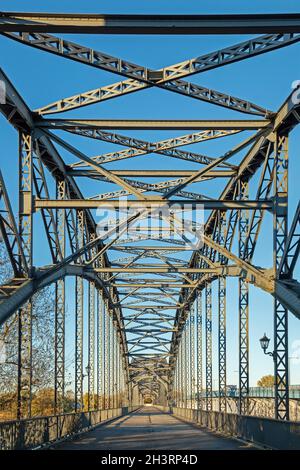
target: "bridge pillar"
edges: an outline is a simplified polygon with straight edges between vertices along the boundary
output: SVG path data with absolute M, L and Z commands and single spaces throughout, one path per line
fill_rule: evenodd
M 227 404 L 226 393 L 227 395 L 226 384 L 226 277 L 220 276 L 218 282 L 218 315 L 219 327 L 218 331 L 219 351 L 219 411 L 226 412 Z
M 190 407 L 194 409 L 195 403 L 195 305 L 194 303 L 191 307 L 190 316 L 190 372 Z
M 95 383 L 95 358 L 94 354 L 95 348 L 95 286 L 93 282 L 89 282 L 88 289 L 88 297 L 89 301 L 88 310 L 88 410 L 91 410 L 95 408 L 95 389 L 94 391 Z
M 56 282 L 55 287 L 55 366 L 54 389 L 54 405 L 55 413 L 60 413 L 64 412 L 63 404 L 64 400 L 65 374 L 65 279 L 63 278 Z M 56 209 L 56 221 L 57 237 L 56 258 L 62 260 L 65 256 L 65 209 Z M 58 200 L 62 200 L 66 198 L 66 184 L 65 180 L 57 179 L 56 194 Z
M 21 131 L 19 133 L 19 230 L 20 240 L 28 269 L 28 276 L 30 276 L 32 268 L 33 256 L 32 249 L 33 245 L 32 240 L 32 220 L 33 214 L 32 207 L 33 159 L 33 136 L 29 133 Z M 17 419 L 26 418 L 31 416 L 32 371 L 32 302 L 31 298 L 26 304 L 19 309 L 18 314 L 18 369 L 17 392 Z
M 203 400 L 202 396 L 203 384 L 203 360 L 202 349 L 203 343 L 202 339 L 203 329 L 202 304 L 202 293 L 203 292 L 199 291 L 197 297 L 197 301 L 196 305 L 197 311 L 197 330 L 196 339 L 197 361 L 197 373 L 196 377 L 197 383 L 197 409 L 203 409 Z
M 274 255 L 275 280 L 279 279 L 284 272 L 280 272 L 279 268 L 286 244 L 287 239 L 288 221 L 288 137 L 285 135 L 280 135 L 276 134 L 275 153 L 274 194 L 274 211 L 273 226 L 274 234 L 273 238 L 274 242 L 274 247 L 273 251 Z M 288 365 L 288 312 L 287 308 L 283 306 L 276 296 L 276 281 L 275 284 L 274 309 L 274 356 L 275 394 L 275 419 L 289 420 L 289 388 Z
M 221 276 L 218 280 L 218 351 L 219 359 L 218 364 L 219 372 L 218 376 L 219 382 L 219 411 L 226 412 L 227 405 L 226 373 L 226 276 Z M 226 240 L 226 211 L 219 212 L 218 228 L 219 242 L 220 246 L 225 246 Z M 221 264 L 224 260 L 223 257 L 219 252 L 219 261 Z
M 206 410 L 211 412 L 212 408 L 212 286 L 210 281 L 206 283 L 205 307 L 206 307 L 205 311 L 206 315 L 205 323 L 206 339 Z
M 249 288 L 248 284 L 244 278 L 240 277 L 239 280 L 239 414 L 248 414 L 249 376 Z M 239 257 L 242 258 L 245 251 L 245 244 L 247 239 L 249 224 L 249 210 L 241 210 L 239 216 L 238 230 L 239 236 Z M 239 185 L 239 200 L 247 200 L 249 197 L 249 184 L 248 180 L 240 180 Z
M 76 322 L 75 331 L 75 407 L 76 411 L 81 411 L 83 407 L 83 333 L 84 311 L 84 290 L 83 279 L 77 276 L 75 282 L 75 324 Z M 78 210 L 76 213 L 76 220 L 78 243 L 78 248 L 82 247 L 84 243 L 84 226 L 85 222 L 84 211 Z
M 96 407 L 98 410 L 103 408 L 103 382 L 102 378 L 103 360 L 103 343 L 102 338 L 103 340 L 103 299 L 100 291 L 97 289 L 96 294 L 97 303 L 96 314 L 97 321 L 96 322 L 97 326 L 96 343 L 97 361 L 96 380 L 97 398 Z

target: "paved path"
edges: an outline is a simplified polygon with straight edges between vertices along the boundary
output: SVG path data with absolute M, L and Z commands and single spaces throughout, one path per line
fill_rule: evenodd
M 138 411 L 129 415 L 120 418 L 108 424 L 102 425 L 95 429 L 80 436 L 79 438 L 56 445 L 54 449 L 69 450 L 155 450 L 196 450 L 200 449 L 219 450 L 234 450 L 249 449 L 253 448 L 251 445 L 239 442 L 233 439 L 221 437 L 199 427 L 182 421 L 169 414 L 162 413 L 157 409 L 153 407 L 146 407 Z

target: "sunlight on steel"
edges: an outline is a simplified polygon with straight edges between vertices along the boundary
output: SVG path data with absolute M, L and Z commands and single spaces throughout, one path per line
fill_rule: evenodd
M 140 406 L 146 398 L 156 404 L 182 410 L 182 416 L 189 417 L 195 410 L 209 417 L 212 411 L 226 413 L 230 411 L 227 380 L 227 344 L 231 338 L 227 330 L 228 277 L 238 284 L 238 316 L 236 322 L 239 390 L 235 408 L 240 415 L 250 415 L 249 384 L 250 284 L 274 297 L 274 417 L 278 420 L 289 420 L 288 310 L 300 319 L 300 283 L 293 278 L 300 251 L 300 204 L 288 225 L 288 185 L 289 135 L 300 122 L 300 105 L 291 94 L 275 113 L 249 101 L 182 80 L 187 77 L 296 44 L 300 41 L 300 15 L 99 15 L 0 12 L 0 35 L 29 47 L 124 77 L 123 81 L 64 98 L 32 111 L 4 73 L 0 70 L 0 80 L 5 86 L 5 101 L 0 103 L 0 112 L 19 134 L 18 210 L 15 216 L 7 184 L 0 171 L 0 232 L 13 274 L 0 287 L 0 325 L 17 313 L 18 345 L 16 419 L 30 418 L 32 413 L 32 367 L 35 351 L 33 345 L 33 301 L 35 294 L 48 286 L 54 286 L 55 363 L 53 368 L 54 414 L 66 416 L 67 358 L 67 306 L 72 295 L 74 336 L 71 341 L 74 359 L 74 417 L 88 412 L 92 423 L 119 416 Z M 265 34 L 158 70 L 154 70 L 50 34 L 50 32 L 73 33 L 124 34 Z M 158 88 L 231 110 L 231 119 L 190 120 L 77 118 L 55 119 L 48 115 L 65 112 L 147 89 Z M 272 232 L 264 250 L 273 250 L 273 263 L 269 266 L 257 266 L 254 257 L 258 243 L 264 242 L 260 234 L 265 216 L 273 219 Z M 151 141 L 116 133 L 120 129 L 139 131 L 192 131 L 184 135 Z M 212 145 L 223 137 L 223 147 L 234 141 L 234 147 L 212 156 L 183 149 L 191 145 Z M 112 144 L 112 151 L 90 156 L 73 143 L 79 140 L 88 150 L 89 140 L 96 145 Z M 37 253 L 43 246 L 49 264 L 36 267 Z M 72 287 L 66 287 L 67 276 L 75 280 Z M 234 119 L 240 112 L 251 115 L 243 119 Z M 34 233 L 44 230 L 37 243 Z M 214 375 L 217 371 L 217 392 L 214 388 Z M 160 162 L 169 165 L 160 171 Z M 215 295 L 218 310 L 215 316 Z

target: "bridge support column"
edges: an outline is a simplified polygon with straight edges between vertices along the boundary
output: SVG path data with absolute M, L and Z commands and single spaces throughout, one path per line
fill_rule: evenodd
M 181 367 L 183 368 L 183 406 L 186 410 L 187 406 L 188 386 L 188 371 L 187 352 L 187 320 L 184 327 L 183 336 L 183 350 L 182 363 Z
M 33 155 L 33 138 L 31 134 L 20 131 L 19 134 L 19 230 L 20 240 L 29 272 L 29 277 L 31 272 L 33 259 L 32 252 L 32 199 L 33 167 L 32 163 Z M 32 371 L 32 302 L 31 299 L 18 311 L 18 368 L 17 391 L 17 419 L 26 418 L 31 416 Z
M 275 278 L 278 279 L 285 274 L 279 271 L 280 263 L 286 246 L 288 223 L 288 137 L 284 135 L 276 135 L 275 158 L 274 191 L 274 198 L 275 202 L 273 230 L 274 230 L 274 256 Z M 289 388 L 288 365 L 288 311 L 280 302 L 276 296 L 276 284 L 275 287 L 274 310 L 274 359 L 275 391 L 275 419 L 289 420 Z
M 96 408 L 98 410 L 103 408 L 102 399 L 103 390 L 102 389 L 103 386 L 102 381 L 103 354 L 102 345 L 103 326 L 102 319 L 103 319 L 102 314 L 102 297 L 100 291 L 96 289 L 96 297 L 97 301 L 96 306 L 96 323 L 97 327 L 96 340 L 96 346 L 97 358 L 96 365 L 97 363 L 96 378 L 96 389 L 97 389 Z
M 191 404 L 191 359 L 190 355 L 191 347 L 191 313 L 189 310 L 186 326 L 186 345 L 185 360 L 186 368 L 185 366 L 186 372 L 186 408 L 190 408 Z
M 227 404 L 226 393 L 227 395 L 226 384 L 226 277 L 221 276 L 218 281 L 218 312 L 219 314 L 218 318 L 219 322 L 218 339 L 219 343 L 219 374 L 219 411 L 226 412 Z
M 95 286 L 93 282 L 89 283 L 88 292 L 89 305 L 88 308 L 88 410 L 95 409 L 95 395 L 94 391 L 95 381 L 95 359 L 94 355 L 95 349 Z
M 108 357 L 107 364 L 107 371 L 106 369 L 107 377 L 108 388 L 107 393 L 107 407 L 108 409 L 112 408 L 112 394 L 113 390 L 112 383 L 112 373 L 113 375 L 112 366 L 112 319 L 110 310 L 108 307 L 107 314 L 108 319 L 107 338 L 107 342 L 108 352 L 107 359 Z
M 203 366 L 202 345 L 203 347 L 202 340 L 203 329 L 202 306 L 202 294 L 199 290 L 197 297 L 197 331 L 196 340 L 197 362 L 197 373 L 196 377 L 197 383 L 197 409 L 203 409 L 203 400 L 202 396 L 203 384 Z
M 114 320 L 112 322 L 112 366 L 111 364 L 112 376 L 111 378 L 112 382 L 112 408 L 116 408 L 116 396 L 117 380 L 116 367 L 117 359 L 116 354 L 117 356 L 116 341 L 116 336 L 115 334 L 116 324 Z
M 180 388 L 180 404 L 183 409 L 184 407 L 184 370 L 183 366 L 184 354 L 184 328 L 181 335 L 180 343 L 179 358 L 179 368 Z
M 206 410 L 212 410 L 212 287 L 211 282 L 206 282 L 206 292 L 205 301 L 206 309 L 206 320 L 205 324 L 206 330 Z
M 218 376 L 219 388 L 219 411 L 226 412 L 227 404 L 226 373 L 226 277 L 222 276 L 218 278 L 218 353 L 219 357 L 218 364 L 219 372 Z M 226 220 L 226 212 L 219 212 L 219 228 L 218 226 L 219 234 L 219 244 L 224 247 L 226 243 L 226 229 L 227 225 Z M 219 254 L 219 261 L 221 264 L 224 260 L 221 254 Z
M 196 304 L 194 303 L 191 308 L 190 317 L 190 372 L 190 392 L 191 408 L 195 408 L 195 310 Z
M 103 340 L 104 344 L 103 365 L 103 370 L 104 392 L 104 409 L 108 409 L 108 395 L 109 391 L 108 386 L 108 369 L 109 353 L 108 344 L 109 326 L 109 322 L 108 307 L 107 302 L 105 299 L 104 306 L 104 329 Z
M 76 411 L 82 410 L 83 406 L 83 333 L 84 311 L 84 292 L 83 279 L 79 277 L 76 277 L 75 284 L 75 320 L 76 324 L 75 329 L 75 407 Z M 76 214 L 76 219 L 78 242 L 79 248 L 83 246 L 84 240 L 84 213 L 82 210 L 78 210 Z
M 171 382 L 172 392 L 171 399 L 168 404 L 171 406 L 173 406 L 177 407 L 178 405 L 178 364 L 177 357 L 178 356 L 176 356 L 174 369 L 172 373 L 172 377 Z M 178 354 L 178 350 L 176 353 L 176 355 Z
M 64 400 L 65 374 L 65 279 L 61 279 L 55 283 L 55 367 L 54 402 L 55 414 L 64 412 L 63 404 Z M 65 209 L 57 209 L 56 214 L 57 237 L 59 246 L 57 247 L 56 254 L 57 259 L 63 259 L 65 256 Z M 66 184 L 65 180 L 57 180 L 57 186 L 56 191 L 57 199 L 62 200 L 66 198 Z
M 248 414 L 249 378 L 249 286 L 245 279 L 239 277 L 239 414 Z M 247 238 L 249 223 L 249 211 L 247 210 L 240 211 L 238 229 L 239 227 L 239 255 L 242 259 L 244 255 L 245 249 L 245 243 Z M 248 180 L 241 180 L 239 190 L 239 199 L 242 200 L 248 199 L 249 195 L 249 185 Z
M 116 379 L 117 385 L 117 392 L 116 390 L 117 396 L 117 407 L 122 407 L 121 398 L 121 390 L 120 386 L 121 382 L 121 359 L 120 340 L 119 332 L 117 329 L 116 334 L 116 340 L 117 360 L 116 369 L 117 375 Z

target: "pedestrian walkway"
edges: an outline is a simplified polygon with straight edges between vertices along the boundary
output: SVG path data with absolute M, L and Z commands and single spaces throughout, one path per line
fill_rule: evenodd
M 243 443 L 233 439 L 217 435 L 207 430 L 192 424 L 184 422 L 170 414 L 163 413 L 158 409 L 154 407 L 145 407 L 129 415 L 124 416 L 112 422 L 99 426 L 95 429 L 82 435 L 76 439 L 59 444 L 53 447 L 54 449 L 69 450 L 171 450 L 231 450 L 254 449 L 251 444 Z

